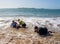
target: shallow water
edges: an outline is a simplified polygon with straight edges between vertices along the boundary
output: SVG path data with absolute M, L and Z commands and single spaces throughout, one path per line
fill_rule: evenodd
M 60 32 L 60 19 L 59 21 L 60 18 L 46 18 L 32 17 L 2 17 L 4 18 L 0 17 L 0 44 L 54 44 L 58 43 L 59 44 L 60 42 L 60 33 L 57 32 Z M 54 36 L 49 36 L 43 37 L 38 34 L 34 32 L 34 26 L 36 25 L 40 27 L 47 27 L 48 29 L 49 30 L 53 32 L 56 32 L 51 34 Z M 17 21 L 15 20 L 20 19 L 26 22 L 28 28 L 24 29 L 26 28 L 21 28 L 18 30 L 14 28 L 11 28 L 10 25 L 12 20 L 13 20 Z M 59 24 L 59 25 L 58 26 L 58 24 Z
M 30 27 L 32 25 L 29 23 L 30 24 L 28 28 L 21 28 L 17 30 L 17 29 L 9 27 L 4 30 L 0 30 L 0 44 L 54 44 L 58 43 L 59 44 L 60 42 L 60 34 L 55 32 L 50 34 L 52 34 L 52 36 L 44 36 L 46 37 L 41 36 L 37 33 L 33 31 L 34 29 Z
M 48 18 L 36 17 L 0 17 L 0 28 L 2 29 L 6 29 L 4 28 L 10 27 L 12 20 L 13 20 L 17 21 L 15 20 L 20 19 L 24 21 L 24 23 L 25 21 L 28 27 L 29 23 L 33 25 L 30 27 L 34 26 L 33 27 L 35 26 L 42 27 L 40 26 L 49 28 L 49 30 L 53 30 L 59 32 L 60 32 L 60 17 L 54 18 Z

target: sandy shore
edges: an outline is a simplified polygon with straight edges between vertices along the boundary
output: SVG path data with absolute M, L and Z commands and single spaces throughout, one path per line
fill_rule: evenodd
M 60 18 L 57 20 L 57 19 L 49 19 L 47 18 L 45 19 L 45 18 L 29 18 L 29 19 L 28 18 L 24 18 L 25 17 L 21 18 L 19 17 L 20 19 L 24 20 L 26 23 L 27 24 L 27 28 L 20 28 L 20 29 L 11 28 L 11 27 L 9 27 L 11 23 L 12 20 L 14 20 L 13 18 L 8 19 L 9 17 L 8 17 L 7 20 L 5 20 L 6 18 L 3 18 L 3 20 L 2 19 L 0 20 L 0 44 L 60 44 Z M 45 37 L 41 36 L 38 33 L 34 32 L 34 27 L 36 24 L 37 26 L 42 27 L 42 26 L 44 27 L 44 26 L 48 28 L 49 31 L 52 31 L 52 33 L 50 33 L 52 36 L 45 36 Z M 18 19 L 18 18 L 17 18 Z M 16 19 L 15 19 L 16 20 Z
M 27 27 L 29 28 L 23 28 L 17 29 L 9 27 L 4 30 L 0 29 L 0 44 L 60 44 L 60 33 L 56 32 L 51 33 L 52 35 L 53 36 L 49 36 L 43 37 L 41 36 L 35 32 L 34 31 L 32 25 L 31 24 Z

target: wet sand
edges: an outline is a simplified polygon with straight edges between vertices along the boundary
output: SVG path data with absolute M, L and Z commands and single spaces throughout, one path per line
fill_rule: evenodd
M 52 31 L 51 35 L 53 36 L 44 36 L 46 37 L 41 36 L 35 32 L 34 31 L 34 30 L 31 24 L 27 27 L 29 28 L 23 28 L 17 29 L 9 27 L 4 30 L 1 29 L 0 32 L 0 44 L 60 44 L 60 33 Z

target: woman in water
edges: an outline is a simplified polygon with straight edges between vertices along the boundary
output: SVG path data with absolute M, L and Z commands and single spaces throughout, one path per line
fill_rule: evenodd
M 24 28 L 26 28 L 26 23 L 23 21 L 19 19 L 18 18 L 19 25 L 20 25 Z

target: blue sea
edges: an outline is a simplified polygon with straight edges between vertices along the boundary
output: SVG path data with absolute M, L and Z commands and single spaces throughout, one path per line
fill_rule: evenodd
M 48 30 L 50 30 L 54 31 L 52 30 L 60 32 L 60 9 L 44 9 L 30 8 L 6 8 L 4 9 L 0 9 L 0 27 L 1 29 L 5 29 L 9 27 L 10 27 L 12 20 L 17 21 L 19 19 L 23 20 L 27 25 L 28 27 L 31 23 L 31 27 L 32 25 L 35 26 L 46 26 L 46 27 L 50 29 Z
M 13 17 L 17 16 L 28 17 L 60 17 L 60 9 L 43 9 L 31 8 L 7 8 L 3 9 L 0 9 L 0 17 L 12 17 L 15 16 Z

